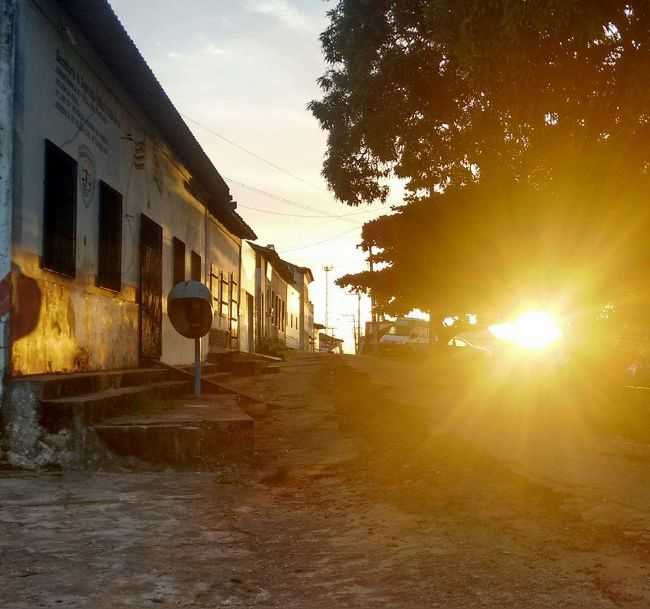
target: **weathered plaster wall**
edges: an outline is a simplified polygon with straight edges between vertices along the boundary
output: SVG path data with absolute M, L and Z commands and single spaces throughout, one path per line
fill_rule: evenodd
M 299 336 L 299 350 L 310 350 L 310 339 L 313 325 L 313 321 L 308 319 L 310 305 L 309 296 L 309 281 L 307 273 L 296 268 L 294 271 L 294 283 L 299 291 L 300 295 Z
M 188 277 L 190 250 L 195 250 L 205 260 L 205 209 L 184 187 L 190 175 L 167 147 L 154 128 L 99 59 L 81 33 L 52 0 L 25 0 L 19 21 L 20 38 L 18 68 L 20 92 L 16 126 L 18 142 L 15 208 L 13 291 L 18 325 L 13 333 L 12 356 L 13 374 L 129 367 L 138 365 L 139 221 L 142 212 L 163 227 L 163 360 L 176 365 L 193 360 L 193 345 L 172 330 L 166 316 L 166 295 L 172 287 L 172 239 L 175 235 L 186 243 Z M 44 143 L 47 138 L 79 162 L 76 277 L 72 279 L 41 269 L 43 206 Z M 98 202 L 99 180 L 104 181 L 123 195 L 122 291 L 118 294 L 96 287 L 98 240 Z

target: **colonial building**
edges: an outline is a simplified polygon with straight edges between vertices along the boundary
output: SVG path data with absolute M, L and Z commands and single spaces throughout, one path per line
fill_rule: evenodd
M 309 339 L 305 334 L 313 325 L 313 306 L 309 300 L 308 285 L 314 280 L 310 269 L 296 266 L 282 259 L 272 245 L 263 247 L 253 243 L 246 244 L 255 252 L 256 278 L 255 304 L 256 308 L 255 322 L 256 326 L 255 345 L 257 350 L 262 350 L 263 346 L 277 341 L 294 350 L 310 350 Z
M 234 349 L 239 347 L 242 239 L 255 239 L 254 231 L 238 215 L 226 183 L 201 148 L 105 0 L 2 0 L 2 46 L 0 52 L 2 152 L 0 213 L 1 239 L 0 315 L 3 333 L 0 360 L 3 376 L 138 367 L 143 361 L 160 360 L 173 364 L 192 361 L 193 345 L 173 330 L 166 316 L 166 295 L 177 281 L 192 278 L 209 284 L 216 303 L 213 331 L 203 344 L 204 353 L 212 344 Z
M 273 249 L 248 242 L 257 236 L 237 212 L 227 184 L 201 148 L 106 0 L 0 0 L 0 418 L 9 461 L 20 466 L 78 464 L 84 451 L 87 426 L 106 416 L 110 409 L 130 408 L 135 397 L 169 395 L 170 390 L 184 391 L 185 381 L 170 377 L 181 373 L 159 364 L 184 365 L 194 360 L 194 343 L 175 332 L 167 316 L 167 296 L 176 283 L 190 279 L 206 283 L 212 296 L 213 326 L 201 343 L 201 357 L 224 351 L 257 351 L 273 340 L 294 349 L 305 348 L 314 316 L 307 289 L 311 271 L 285 263 Z
M 309 299 L 309 286 L 314 280 L 312 272 L 309 268 L 296 266 L 290 263 L 287 263 L 293 274 L 293 284 L 299 294 L 299 303 L 298 308 L 299 312 L 298 327 L 298 332 L 299 336 L 297 348 L 301 350 L 311 350 L 310 342 L 313 332 L 313 305 Z

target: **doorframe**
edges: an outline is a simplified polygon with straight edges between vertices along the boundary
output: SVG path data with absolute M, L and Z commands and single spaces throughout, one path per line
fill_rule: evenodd
M 163 285 L 163 264 L 164 234 L 163 227 L 145 214 L 141 212 L 140 217 L 140 226 L 138 246 L 138 252 L 139 256 L 138 265 L 138 273 L 139 271 L 138 283 L 138 358 L 140 362 L 153 361 L 159 361 L 162 357 L 163 346 L 162 341 L 163 318 L 162 309 Z M 146 223 L 150 223 L 151 228 L 159 229 L 160 235 L 160 271 L 161 275 L 160 284 L 161 313 L 158 331 L 159 337 L 159 353 L 156 355 L 143 354 L 143 294 L 142 292 L 143 268 L 142 252 L 143 248 L 143 228 Z

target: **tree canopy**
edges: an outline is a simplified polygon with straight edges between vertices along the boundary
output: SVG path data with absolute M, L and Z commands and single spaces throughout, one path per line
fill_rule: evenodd
M 460 307 L 503 306 L 509 300 L 556 298 L 568 306 L 593 306 L 617 300 L 637 299 L 644 288 L 650 255 L 648 191 L 650 182 L 650 4 L 637 0 L 489 0 L 339 0 L 329 12 L 330 24 L 320 38 L 329 68 L 320 81 L 324 97 L 309 106 L 329 136 L 323 173 L 337 198 L 350 206 L 387 199 L 390 178 L 402 179 L 406 189 L 404 204 L 395 211 L 364 226 L 362 248 L 376 247 L 383 270 L 344 277 L 341 283 L 372 292 L 398 312 L 413 307 L 442 310 Z

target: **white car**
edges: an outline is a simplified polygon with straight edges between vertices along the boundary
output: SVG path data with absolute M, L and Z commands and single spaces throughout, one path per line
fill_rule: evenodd
M 387 353 L 396 353 L 414 351 L 425 348 L 429 345 L 429 335 L 428 322 L 412 319 L 402 319 L 392 323 L 387 332 L 380 337 L 379 344 L 380 352 Z

